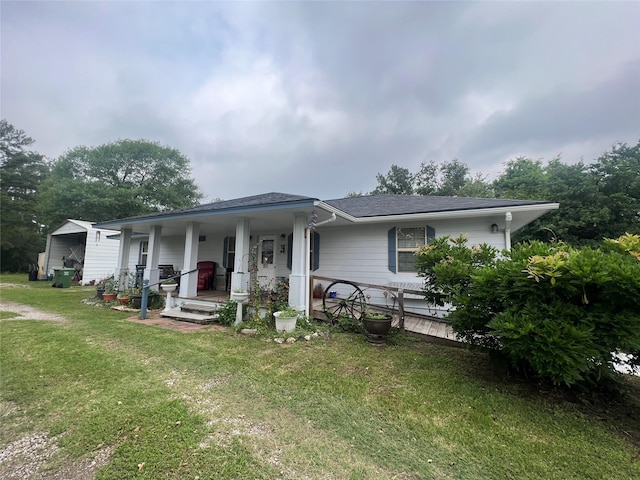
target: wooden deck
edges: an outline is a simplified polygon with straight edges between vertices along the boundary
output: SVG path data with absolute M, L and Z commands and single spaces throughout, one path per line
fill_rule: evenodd
M 420 315 L 413 315 L 407 312 L 405 315 L 405 331 L 423 337 L 427 340 L 439 342 L 457 346 L 463 346 L 462 342 L 456 336 L 450 324 L 435 317 L 428 317 Z M 313 304 L 313 317 L 318 319 L 325 320 L 326 316 L 323 311 L 322 304 L 322 300 L 314 299 Z M 394 324 L 398 327 L 397 312 L 395 310 L 395 317 Z

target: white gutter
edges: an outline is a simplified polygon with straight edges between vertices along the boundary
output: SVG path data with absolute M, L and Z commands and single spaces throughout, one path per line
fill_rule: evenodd
M 512 213 L 510 212 L 506 212 L 505 217 L 505 228 L 504 232 L 505 238 L 505 249 L 509 251 L 511 250 L 511 231 Z
M 387 223 L 391 221 L 397 222 L 404 221 L 414 221 L 417 219 L 448 219 L 460 217 L 481 217 L 490 216 L 502 213 L 523 212 L 546 210 L 547 211 L 559 209 L 559 203 L 543 203 L 543 204 L 516 206 L 475 209 L 467 209 L 451 211 L 444 211 L 425 213 L 416 213 L 392 215 L 364 217 L 350 217 L 349 219 L 355 223 L 377 223 L 375 222 Z M 346 216 L 340 215 L 346 218 Z
M 308 227 L 305 230 L 306 242 L 306 267 L 305 290 L 305 316 L 309 317 L 310 311 L 309 294 L 310 296 L 310 284 L 309 280 L 311 276 L 310 261 L 310 236 L 311 231 L 316 229 L 319 226 L 332 222 L 336 220 L 336 214 L 332 213 L 331 217 L 325 220 L 316 223 L 313 227 L 314 228 Z

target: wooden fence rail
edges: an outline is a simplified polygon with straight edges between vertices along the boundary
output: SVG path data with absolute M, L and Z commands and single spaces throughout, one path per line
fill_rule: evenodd
M 358 285 L 360 287 L 377 289 L 388 292 L 397 298 L 398 304 L 399 328 L 401 332 L 405 332 L 404 294 L 423 295 L 423 292 L 419 290 L 405 289 L 398 287 L 386 286 L 361 282 L 357 282 L 351 280 L 320 276 L 309 276 L 309 305 L 313 305 L 313 288 L 315 281 L 320 280 L 326 281 L 330 283 L 337 282 L 346 282 Z

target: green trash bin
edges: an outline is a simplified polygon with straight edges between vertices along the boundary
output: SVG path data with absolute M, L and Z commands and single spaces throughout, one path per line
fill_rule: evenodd
M 71 281 L 73 277 L 75 270 L 71 268 L 65 268 L 61 269 L 55 269 L 54 272 L 53 282 L 52 286 L 59 288 L 69 288 L 71 285 Z

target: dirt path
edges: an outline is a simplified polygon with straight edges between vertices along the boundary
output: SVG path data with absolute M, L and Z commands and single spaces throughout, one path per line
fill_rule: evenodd
M 13 317 L 3 318 L 0 321 L 17 320 L 35 320 L 46 321 L 63 322 L 67 320 L 66 317 L 45 311 L 26 305 L 0 300 L 0 312 L 9 312 L 17 314 Z

